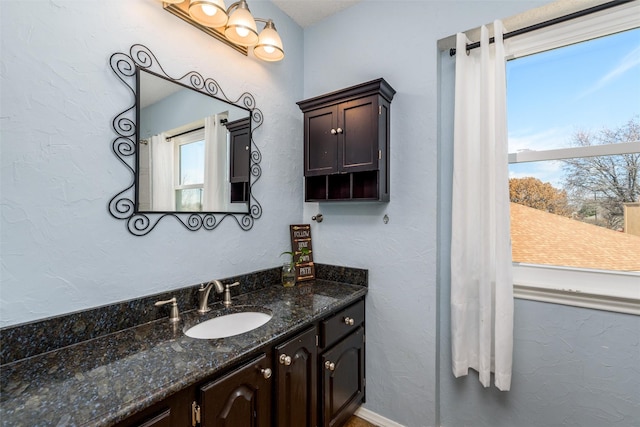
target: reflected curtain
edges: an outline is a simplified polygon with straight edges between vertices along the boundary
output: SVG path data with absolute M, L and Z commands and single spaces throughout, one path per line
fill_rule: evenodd
M 228 113 L 223 113 L 210 116 L 204 118 L 205 138 L 205 164 L 203 196 L 203 211 L 227 211 L 227 205 L 230 201 L 230 194 L 229 173 L 228 168 L 229 162 L 225 126 L 221 124 L 221 120 L 228 117 Z
M 171 141 L 167 141 L 165 134 L 162 133 L 151 137 L 150 141 L 151 147 L 151 166 L 152 196 L 151 205 L 153 211 L 175 211 L 174 172 L 174 145 Z
M 466 45 L 469 41 L 464 34 L 457 34 L 455 84 L 454 147 L 451 260 L 451 303 L 452 369 L 456 377 L 467 375 L 469 367 L 479 372 L 480 382 L 486 387 L 490 386 L 493 371 L 497 389 L 504 391 L 509 390 L 511 382 L 513 335 L 513 293 L 509 206 L 505 61 L 502 22 L 494 21 L 495 43 L 489 45 L 489 31 L 484 25 L 481 30 L 481 47 L 467 52 Z

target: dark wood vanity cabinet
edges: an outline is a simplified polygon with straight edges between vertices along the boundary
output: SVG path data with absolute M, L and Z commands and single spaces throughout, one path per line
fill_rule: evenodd
M 317 427 L 317 370 L 318 364 L 317 337 L 317 326 L 312 327 L 275 348 L 276 377 L 275 386 L 275 426 L 282 427 Z
M 136 414 L 117 424 L 116 427 L 192 427 L 192 405 L 196 396 L 195 387 L 192 386 L 167 398 L 160 402 Z
M 251 140 L 250 119 L 248 117 L 231 122 L 227 122 L 226 126 L 229 133 L 230 155 L 230 172 L 231 194 L 231 202 L 247 202 L 249 199 Z
M 319 359 L 321 372 L 320 377 L 320 403 L 322 410 L 322 426 L 326 427 L 341 426 L 365 400 L 365 356 L 364 301 L 361 301 L 321 322 L 321 341 L 323 348 Z
M 200 421 L 202 427 L 233 427 L 238 426 L 267 427 L 271 426 L 271 379 L 272 375 L 270 355 L 265 353 L 227 374 L 200 387 Z
M 304 115 L 304 155 L 305 201 L 389 201 L 390 103 L 396 91 L 383 79 L 379 79 L 325 95 L 297 102 Z
M 141 427 L 171 427 L 170 410 L 169 408 L 158 415 L 149 420 L 146 421 L 139 425 Z
M 365 307 L 364 298 L 349 306 L 312 323 L 305 329 L 292 335 L 275 344 L 261 349 L 257 354 L 225 372 L 191 386 L 116 425 L 118 427 L 272 427 L 336 427 L 342 425 L 365 400 L 365 378 L 364 329 Z

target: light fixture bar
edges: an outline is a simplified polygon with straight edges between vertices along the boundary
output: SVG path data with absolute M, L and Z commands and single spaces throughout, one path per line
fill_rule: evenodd
M 226 38 L 223 33 L 224 27 L 219 29 L 207 27 L 198 23 L 191 18 L 188 11 L 189 5 L 189 0 L 178 3 L 171 3 L 163 2 L 163 8 L 167 11 L 211 36 L 231 47 L 246 56 L 248 56 L 248 47 L 237 45 Z
M 270 62 L 280 61 L 285 57 L 282 41 L 271 19 L 254 18 L 249 9 L 246 0 L 240 0 L 234 3 L 225 10 L 225 0 L 163 0 L 164 9 L 248 57 L 248 47 L 253 47 L 254 56 L 259 59 Z M 264 29 L 258 33 L 256 21 L 265 23 Z

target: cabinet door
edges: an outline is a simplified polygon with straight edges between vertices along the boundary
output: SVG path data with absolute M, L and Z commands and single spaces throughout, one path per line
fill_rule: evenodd
M 328 351 L 324 353 L 321 359 L 322 379 L 322 411 L 323 415 L 322 426 L 327 427 L 341 425 L 346 419 L 352 415 L 364 399 L 364 328 L 360 327 L 354 332 L 345 338 Z
M 338 158 L 340 172 L 351 172 L 377 170 L 379 153 L 378 134 L 378 96 L 369 96 L 340 104 L 338 114 L 339 153 Z
M 305 150 L 305 176 L 326 175 L 338 172 L 337 155 L 338 157 L 338 141 L 336 127 L 337 106 L 330 106 L 313 110 L 304 114 Z
M 200 391 L 201 427 L 266 427 L 271 425 L 271 392 L 270 388 L 271 364 L 271 359 L 264 354 L 224 376 L 201 387 Z
M 316 327 L 313 327 L 288 341 L 276 347 L 276 426 L 281 427 L 317 427 L 317 362 Z
M 249 181 L 250 152 L 250 126 L 246 126 L 230 132 L 231 158 L 231 163 L 230 180 L 232 183 Z

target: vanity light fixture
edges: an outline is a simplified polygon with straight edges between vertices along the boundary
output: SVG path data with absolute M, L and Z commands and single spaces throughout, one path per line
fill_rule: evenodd
M 226 25 L 228 19 L 225 7 L 224 0 L 190 0 L 189 9 L 188 8 L 189 14 L 194 20 L 202 25 L 212 28 L 222 27 Z
M 227 9 L 223 0 L 164 0 L 164 8 L 175 15 L 235 48 L 246 55 L 248 47 L 253 47 L 254 55 L 259 59 L 272 62 L 282 60 L 284 56 L 282 41 L 271 19 L 254 18 L 250 11 L 246 0 L 241 0 L 234 3 Z M 266 24 L 262 31 L 258 33 L 256 21 Z

